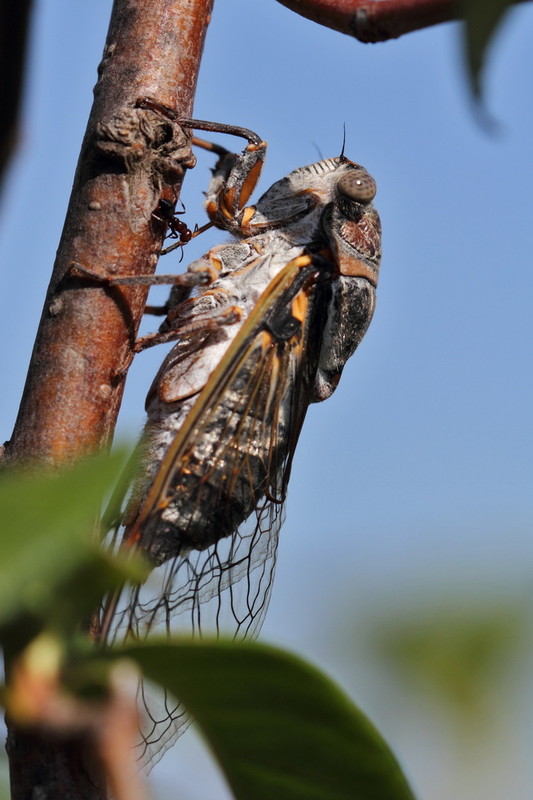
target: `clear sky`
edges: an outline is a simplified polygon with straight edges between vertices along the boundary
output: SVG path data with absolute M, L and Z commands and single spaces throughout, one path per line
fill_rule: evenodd
M 499 127 L 491 135 L 475 121 L 461 59 L 461 27 L 450 24 L 384 44 L 366 46 L 295 15 L 272 0 L 217 0 L 208 36 L 195 108 L 196 117 L 242 125 L 258 131 L 270 144 L 261 189 L 299 166 L 339 153 L 345 123 L 347 156 L 369 169 L 379 185 L 376 203 L 382 218 L 384 251 L 376 314 L 368 335 L 347 367 L 334 398 L 310 409 L 293 469 L 286 522 L 281 538 L 276 584 L 262 637 L 307 655 L 337 677 L 391 741 L 423 799 L 525 797 L 533 776 L 523 740 L 533 729 L 533 712 L 510 721 L 509 759 L 500 766 L 481 755 L 479 773 L 461 778 L 445 735 L 414 709 L 400 722 L 392 690 L 389 696 L 357 644 L 347 661 L 341 640 L 356 637 L 373 613 L 392 619 L 406 603 L 428 604 L 434 594 L 508 596 L 523 591 L 531 579 L 533 554 L 532 431 L 533 184 L 531 79 L 533 7 L 526 5 L 511 13 L 493 47 L 485 82 L 486 107 Z M 21 143 L 3 198 L 0 234 L 2 375 L 0 402 L 3 438 L 9 438 L 60 232 L 108 22 L 111 0 L 37 2 Z M 228 795 L 202 764 L 200 778 L 195 770 L 196 746 L 185 739 L 176 746 L 183 755 L 167 756 L 157 771 L 160 797 L 221 800 Z M 142 426 L 144 397 L 163 354 L 156 349 L 139 357 L 130 374 L 119 431 L 134 438 Z M 209 160 L 203 154 L 183 193 L 188 223 L 202 222 L 201 192 L 207 185 Z M 217 241 L 206 237 L 185 255 L 188 261 Z M 169 256 L 164 271 L 181 268 Z

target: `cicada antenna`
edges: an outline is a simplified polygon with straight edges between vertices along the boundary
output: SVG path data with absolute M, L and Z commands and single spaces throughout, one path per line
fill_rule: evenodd
M 324 157 L 322 152 L 320 148 L 315 141 L 314 143 L 313 141 L 313 145 L 317 151 L 318 154 L 321 161 L 324 160 Z
M 339 157 L 341 160 L 345 158 L 344 154 L 345 150 L 346 134 L 346 124 L 344 121 L 343 126 L 343 136 L 341 152 Z

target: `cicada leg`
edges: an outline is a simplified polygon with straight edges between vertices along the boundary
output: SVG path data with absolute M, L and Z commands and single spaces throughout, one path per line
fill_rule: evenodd
M 247 128 L 219 123 L 188 118 L 180 118 L 176 112 L 150 98 L 140 98 L 137 103 L 139 107 L 148 109 L 161 114 L 185 128 L 233 135 L 245 138 L 248 144 L 240 154 L 234 154 L 222 147 L 194 137 L 192 143 L 219 155 L 206 196 L 206 209 L 211 223 L 222 229 L 243 235 L 254 215 L 255 207 L 246 205 L 257 183 L 265 157 L 267 144 L 259 135 Z
M 69 271 L 70 277 L 83 278 L 110 287 L 140 285 L 150 286 L 157 285 L 171 285 L 182 290 L 185 299 L 193 288 L 210 284 L 217 278 L 219 272 L 206 260 L 202 260 L 201 264 L 196 269 L 192 269 L 180 274 L 148 274 L 113 277 L 102 275 L 78 263 L 72 263 Z M 158 314 L 167 313 L 167 311 L 156 311 L 148 312 Z M 172 305 L 177 305 L 176 301 Z
M 200 330 L 226 325 L 234 325 L 242 320 L 243 313 L 240 307 L 234 305 L 216 310 L 211 310 L 203 314 L 192 315 L 188 317 L 184 316 L 180 319 L 174 318 L 173 326 L 163 327 L 159 332 L 152 333 L 138 339 L 135 343 L 134 349 L 137 353 L 156 345 L 171 342 Z
M 193 120 L 181 120 L 180 122 L 185 128 L 190 123 L 199 129 L 217 131 L 248 138 L 248 144 L 240 154 L 233 153 L 218 145 L 193 136 L 193 144 L 215 153 L 218 157 L 206 195 L 205 205 L 206 211 L 212 224 L 219 228 L 243 235 L 250 224 L 255 213 L 255 207 L 246 205 L 258 181 L 265 158 L 267 144 L 255 134 L 247 129 L 226 125 L 219 125 Z
M 168 301 L 162 306 L 147 305 L 144 312 L 149 314 L 168 317 L 182 302 L 188 298 L 193 288 L 208 285 L 214 282 L 218 276 L 216 265 L 211 263 L 207 258 L 193 263 L 185 273 L 179 274 L 157 275 L 136 275 L 115 277 L 105 276 L 95 272 L 78 263 L 71 263 L 69 273 L 72 277 L 85 279 L 110 288 L 122 286 L 143 285 L 147 286 L 160 285 L 171 285 L 172 289 Z M 151 343 L 138 346 L 138 339 L 134 347 L 135 352 L 158 343 L 172 340 L 164 322 L 161 331 L 145 338 Z M 173 338 L 177 338 L 177 333 Z

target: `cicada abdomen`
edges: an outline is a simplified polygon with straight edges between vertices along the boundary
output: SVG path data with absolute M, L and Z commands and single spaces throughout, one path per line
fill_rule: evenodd
M 251 191 L 248 179 L 265 154 L 258 136 L 246 149 L 248 161 L 224 155 L 219 161 L 207 196 L 206 208 L 214 223 L 231 231 L 238 240 L 214 248 L 187 269 L 189 274 L 211 275 L 209 285 L 171 306 L 161 332 L 178 339 L 155 378 L 147 399 L 148 418 L 142 444 L 142 466 L 127 510 L 123 546 L 142 549 L 154 566 L 148 585 L 133 589 L 108 611 L 103 625 L 108 640 L 130 636 L 141 639 L 151 630 L 177 631 L 180 618 L 193 634 L 223 630 L 237 636 L 251 635 L 258 630 L 267 607 L 274 571 L 277 544 L 292 459 L 309 403 L 325 399 L 336 389 L 343 367 L 365 333 L 373 313 L 380 258 L 380 222 L 372 203 L 376 185 L 365 169 L 342 156 L 300 168 L 272 186 L 254 206 L 244 206 Z M 164 707 L 159 721 L 145 738 L 146 747 L 158 740 L 175 738 L 173 718 L 180 712 Z

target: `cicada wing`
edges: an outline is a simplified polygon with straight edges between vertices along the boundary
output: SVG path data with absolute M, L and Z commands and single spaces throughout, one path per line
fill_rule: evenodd
M 252 636 L 258 632 L 267 608 L 274 574 L 279 530 L 283 520 L 283 508 L 292 457 L 310 398 L 320 346 L 310 341 L 311 333 L 321 338 L 316 326 L 319 291 L 314 278 L 316 271 L 309 256 L 303 264 L 290 262 L 268 287 L 198 397 L 162 463 L 151 491 L 126 537 L 137 536 L 138 546 L 149 554 L 156 565 L 145 585 L 124 592 L 115 610 L 108 640 L 142 639 L 150 632 L 201 634 L 222 632 L 237 637 Z M 139 759 L 145 764 L 156 762 L 184 728 L 183 710 L 167 698 L 144 702 L 148 717 Z

